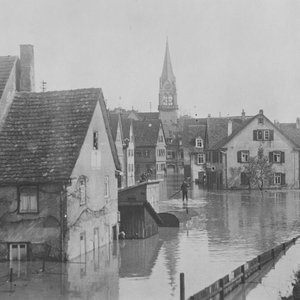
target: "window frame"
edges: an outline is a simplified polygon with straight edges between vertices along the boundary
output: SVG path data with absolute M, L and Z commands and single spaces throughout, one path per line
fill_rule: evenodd
M 198 165 L 206 163 L 205 162 L 205 157 L 204 153 L 198 153 L 196 157 L 196 161 Z M 202 157 L 202 159 L 200 162 L 200 157 Z
M 18 187 L 18 213 L 21 214 L 35 214 L 39 213 L 39 187 L 36 185 L 29 185 L 27 186 L 22 186 Z M 36 209 L 32 210 L 21 210 L 21 204 L 22 198 L 21 200 L 22 194 L 22 190 L 35 190 L 35 193 Z
M 105 175 L 104 178 L 104 198 L 109 198 L 110 196 L 110 188 L 109 179 L 109 175 Z
M 203 148 L 204 145 L 203 140 L 202 138 L 196 138 L 195 141 L 195 147 L 198 148 Z

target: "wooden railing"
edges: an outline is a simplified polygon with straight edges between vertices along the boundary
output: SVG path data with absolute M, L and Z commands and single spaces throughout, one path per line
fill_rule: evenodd
M 217 296 L 218 294 L 218 299 L 222 300 L 227 295 L 240 285 L 246 283 L 248 278 L 257 272 L 259 272 L 265 265 L 271 261 L 275 261 L 280 255 L 285 254 L 287 249 L 291 247 L 296 241 L 300 236 L 298 236 L 286 242 L 281 244 L 272 249 L 265 252 L 235 269 L 229 274 L 219 279 L 209 286 L 203 289 L 197 293 L 189 297 L 188 300 L 207 300 Z M 184 292 L 185 288 L 184 283 L 184 275 L 182 272 L 180 275 L 180 300 L 184 300 L 185 298 Z

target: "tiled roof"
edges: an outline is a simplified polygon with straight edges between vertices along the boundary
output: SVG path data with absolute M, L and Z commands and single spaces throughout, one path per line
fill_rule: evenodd
M 115 113 L 109 112 L 109 122 L 112 135 L 114 141 L 116 141 L 116 138 L 118 126 L 119 114 Z
M 101 89 L 79 89 L 81 90 L 60 91 L 40 93 L 17 93 L 15 97 L 0 136 L 0 184 L 13 183 L 39 182 L 67 180 L 70 176 L 79 155 L 80 150 L 84 141 L 94 111 L 97 103 L 99 101 L 104 119 L 105 125 L 113 155 L 116 168 L 120 170 L 120 166 L 117 156 L 116 151 L 109 127 L 107 113 Z
M 138 114 L 138 118 L 139 117 L 141 121 L 146 120 L 159 119 L 159 112 L 139 112 Z
M 121 119 L 123 134 L 123 138 L 131 139 L 130 138 L 130 126 L 132 122 L 132 120 L 125 117 L 126 116 L 121 115 Z
M 281 130 L 281 132 L 284 134 L 298 147 L 300 147 L 300 128 L 297 128 L 296 123 L 280 123 L 275 125 Z
M 134 134 L 135 138 L 135 144 L 137 147 L 140 146 L 156 146 L 158 138 L 158 134 L 161 122 L 160 120 L 152 119 L 154 120 L 140 121 L 133 121 Z
M 198 150 L 195 146 L 195 141 L 197 137 L 201 137 L 205 143 L 207 124 L 206 119 L 189 119 L 184 121 L 184 127 L 183 131 L 182 140 L 183 146 L 188 148 L 192 151 L 196 151 Z
M 240 118 L 235 118 L 231 117 L 229 118 L 207 118 L 207 141 L 208 143 L 207 148 L 210 149 L 217 149 L 219 148 L 235 135 L 238 131 L 245 127 L 252 119 L 252 117 L 248 117 L 244 120 Z M 232 122 L 232 133 L 229 137 L 228 135 L 228 123 L 230 119 Z
M 8 79 L 11 73 L 13 67 L 15 63 L 18 58 L 15 56 L 0 56 L 0 98 L 1 98 L 5 87 Z

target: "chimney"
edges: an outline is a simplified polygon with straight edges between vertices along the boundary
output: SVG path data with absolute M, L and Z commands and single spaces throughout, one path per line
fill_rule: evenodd
M 34 50 L 33 45 L 20 45 L 20 91 L 25 91 L 32 92 L 35 90 L 35 86 L 34 65 Z
M 259 112 L 259 114 L 263 114 L 263 109 L 260 109 Z
M 232 121 L 230 118 L 228 121 L 228 135 L 229 137 L 232 133 Z
M 241 112 L 242 120 L 246 119 L 245 118 L 245 112 L 243 108 L 242 110 L 242 114 Z
M 300 119 L 298 116 L 296 119 L 296 128 L 299 129 L 300 129 Z

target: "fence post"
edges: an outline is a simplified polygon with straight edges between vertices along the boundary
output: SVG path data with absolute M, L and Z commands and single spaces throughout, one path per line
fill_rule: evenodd
M 13 280 L 13 268 L 10 268 L 9 279 L 10 282 L 14 281 Z
M 219 299 L 222 300 L 224 299 L 224 282 L 222 277 L 220 280 L 219 278 L 219 288 L 221 288 L 221 290 L 219 294 L 220 295 Z
M 184 273 L 180 273 L 180 300 L 185 300 L 185 286 L 184 277 Z
M 245 282 L 245 265 L 242 265 L 241 268 L 242 275 L 241 279 L 241 283 L 244 284 Z

